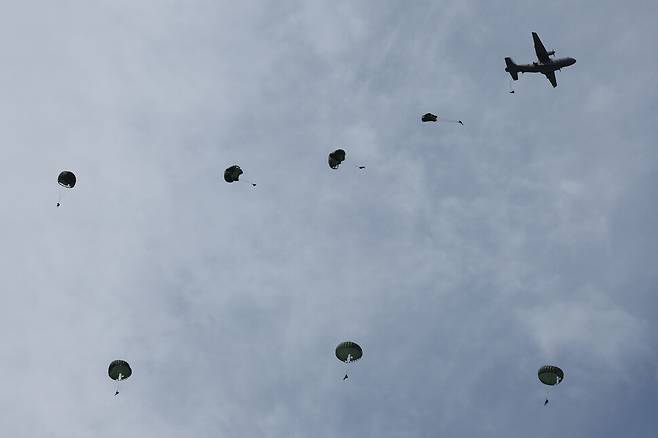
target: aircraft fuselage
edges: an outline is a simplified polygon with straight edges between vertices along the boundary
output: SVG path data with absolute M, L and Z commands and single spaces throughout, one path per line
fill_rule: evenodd
M 576 62 L 575 58 L 563 58 L 552 60 L 548 63 L 544 63 L 534 62 L 532 64 L 518 65 L 515 66 L 518 72 L 525 72 L 548 73 L 553 72 L 559 70 L 564 67 L 567 67 L 572 65 Z

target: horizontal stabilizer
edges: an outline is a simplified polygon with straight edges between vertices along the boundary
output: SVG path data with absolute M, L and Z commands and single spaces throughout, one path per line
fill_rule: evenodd
M 511 76 L 513 80 L 518 80 L 518 70 L 519 72 L 517 65 L 513 62 L 511 58 L 507 57 L 505 58 L 506 66 L 505 71 L 507 71 Z

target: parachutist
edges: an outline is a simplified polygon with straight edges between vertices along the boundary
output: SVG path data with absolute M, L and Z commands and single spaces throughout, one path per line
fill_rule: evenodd
M 350 341 L 346 341 L 340 343 L 336 348 L 335 354 L 338 359 L 343 362 L 349 366 L 353 363 L 357 361 L 361 358 L 363 354 L 363 350 L 359 345 L 354 342 Z M 348 380 L 348 376 L 347 371 L 342 381 Z
M 464 125 L 462 121 L 461 120 L 447 119 L 441 118 L 438 116 L 434 114 L 430 113 L 426 113 L 421 117 L 421 121 L 424 122 L 441 122 L 458 123 L 462 125 Z
M 515 91 L 513 90 L 508 92 L 511 94 L 515 94 Z
M 244 173 L 241 168 L 237 165 L 233 165 L 228 168 L 224 171 L 224 180 L 228 183 L 232 183 L 240 180 L 240 176 Z M 248 180 L 244 180 L 254 187 L 257 185 Z
M 564 372 L 559 367 L 551 365 L 546 365 L 541 367 L 538 371 L 538 377 L 541 383 L 550 387 L 555 386 L 559 384 L 563 381 L 564 377 Z M 549 399 L 548 388 L 545 397 L 545 401 L 544 406 L 548 405 Z
M 76 184 L 76 177 L 74 173 L 70 171 L 62 171 L 58 176 L 57 180 L 59 185 L 67 189 L 72 189 Z M 60 192 L 59 201 L 61 201 L 62 197 Z M 60 207 L 60 202 L 57 202 L 57 207 Z
M 367 167 L 365 166 L 358 166 L 359 169 L 364 169 Z
M 115 396 L 119 394 L 119 385 L 122 380 L 126 380 L 132 375 L 132 371 L 129 364 L 123 360 L 115 360 L 110 363 L 108 370 L 109 377 L 113 380 L 117 382 L 115 389 Z

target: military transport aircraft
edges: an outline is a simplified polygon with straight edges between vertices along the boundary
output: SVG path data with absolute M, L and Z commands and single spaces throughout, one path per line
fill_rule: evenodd
M 553 87 L 557 87 L 557 81 L 555 75 L 555 71 L 568 66 L 573 65 L 577 61 L 573 58 L 562 58 L 553 60 L 549 57 L 555 55 L 555 50 L 548 52 L 542 43 L 537 33 L 532 32 L 536 54 L 539 62 L 533 62 L 532 64 L 520 65 L 515 64 L 511 58 L 505 57 L 506 66 L 505 71 L 509 73 L 513 80 L 518 80 L 518 72 L 538 72 L 544 74 L 549 80 Z

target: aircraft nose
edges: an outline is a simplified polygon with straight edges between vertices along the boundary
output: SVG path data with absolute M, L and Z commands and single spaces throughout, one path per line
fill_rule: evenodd
M 576 59 L 574 58 L 570 58 L 570 65 L 572 65 L 576 63 Z

